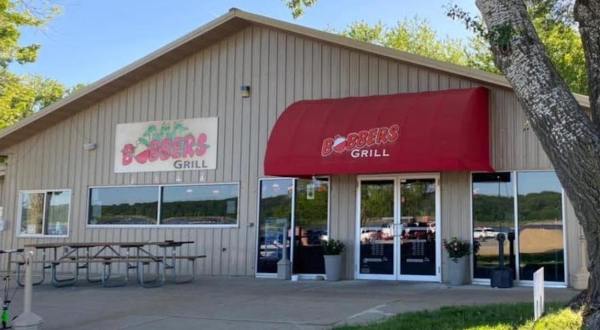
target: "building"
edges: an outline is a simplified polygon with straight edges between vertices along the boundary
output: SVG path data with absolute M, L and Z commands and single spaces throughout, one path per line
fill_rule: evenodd
M 345 278 L 446 281 L 449 261 L 441 241 L 454 236 L 473 240 L 478 250 L 471 260 L 471 276 L 474 283 L 485 283 L 498 258 L 496 234 L 507 233 L 506 257 L 519 284 L 527 284 L 536 268 L 544 265 L 547 284 L 577 286 L 583 273 L 581 230 L 548 160 L 506 80 L 500 76 L 440 62 L 233 9 L 225 15 L 11 127 L 0 133 L 0 154 L 7 157 L 0 184 L 0 196 L 5 220 L 0 239 L 1 249 L 36 242 L 73 241 L 122 241 L 178 239 L 195 240 L 187 252 L 209 255 L 199 265 L 199 272 L 209 275 L 272 276 L 281 255 L 285 228 L 291 228 L 293 272 L 300 274 L 320 274 L 324 271 L 319 239 L 330 237 L 345 242 Z M 587 97 L 576 96 L 583 107 L 589 107 Z

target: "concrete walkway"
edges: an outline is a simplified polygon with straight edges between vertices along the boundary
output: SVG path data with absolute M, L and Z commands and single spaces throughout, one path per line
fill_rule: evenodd
M 161 288 L 145 289 L 133 285 L 119 288 L 103 288 L 86 284 L 76 287 L 58 289 L 48 285 L 35 287 L 33 310 L 45 320 L 44 329 L 202 329 L 327 329 L 337 325 L 370 322 L 403 312 L 437 308 L 442 306 L 455 305 L 496 303 L 532 300 L 532 288 L 494 289 L 482 286 L 449 287 L 441 284 L 376 281 L 345 281 L 332 283 L 319 281 L 286 282 L 274 280 L 246 278 L 205 277 L 193 284 L 169 285 Z M 546 289 L 546 301 L 566 301 L 578 292 L 568 289 Z M 22 303 L 22 288 L 15 297 L 15 312 L 19 313 Z

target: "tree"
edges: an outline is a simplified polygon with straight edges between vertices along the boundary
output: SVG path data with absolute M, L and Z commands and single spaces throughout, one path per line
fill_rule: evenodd
M 573 205 L 576 215 L 586 237 L 590 278 L 587 289 L 581 297 L 585 306 L 585 325 L 591 329 L 600 329 L 600 0 L 574 0 L 573 17 L 577 23 L 583 47 L 590 94 L 590 111 L 581 107 L 570 90 L 568 85 L 553 63 L 535 28 L 524 0 L 475 0 L 482 15 L 485 26 L 484 35 L 488 42 L 496 65 L 503 73 L 512 86 L 518 100 L 543 148 L 548 156 L 567 195 Z M 303 6 L 298 0 L 290 0 L 290 5 Z
M 352 23 L 344 30 L 340 34 L 354 39 L 404 51 L 442 61 L 475 68 L 492 72 L 497 72 L 492 60 L 490 52 L 483 45 L 482 38 L 472 38 L 467 45 L 460 39 L 448 38 L 440 38 L 427 20 L 416 18 L 398 21 L 396 26 L 389 28 L 380 23 L 372 25 L 362 21 Z
M 17 121 L 65 96 L 69 91 L 61 84 L 55 80 L 45 78 L 38 76 L 19 76 L 9 71 L 9 65 L 14 63 L 21 64 L 31 63 L 36 60 L 40 44 L 19 45 L 21 34 L 20 29 L 24 27 L 33 27 L 38 28 L 48 21 L 57 11 L 57 7 L 49 6 L 36 7 L 27 1 L 7 0 L 0 0 L 0 130 L 13 124 Z
M 363 21 L 355 22 L 349 25 L 341 34 L 350 38 L 383 46 L 442 61 L 465 66 L 493 73 L 500 73 L 499 69 L 495 65 L 486 39 L 480 34 L 475 34 L 465 42 L 460 39 L 439 37 L 427 20 L 415 18 L 399 21 L 395 27 L 389 28 L 381 23 L 369 24 Z M 574 25 L 575 24 L 568 6 L 561 0 L 537 0 L 531 3 L 529 13 L 536 30 L 547 49 L 552 61 L 573 92 L 588 94 L 584 54 L 580 36 Z M 451 7 L 448 12 L 451 17 L 455 17 L 462 13 L 457 7 Z

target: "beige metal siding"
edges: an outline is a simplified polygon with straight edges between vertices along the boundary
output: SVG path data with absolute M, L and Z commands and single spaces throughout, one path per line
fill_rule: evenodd
M 185 248 L 186 252 L 207 254 L 208 258 L 200 262 L 200 273 L 214 275 L 253 275 L 255 270 L 258 180 L 263 174 L 262 164 L 268 135 L 279 114 L 290 104 L 297 100 L 424 91 L 474 87 L 480 84 L 457 76 L 260 26 L 250 26 L 105 99 L 83 111 L 11 147 L 5 184 L 6 213 L 12 224 L 0 237 L 2 247 L 61 239 L 15 239 L 15 225 L 18 189 L 66 188 L 72 189 L 70 240 L 76 241 L 192 239 L 197 244 Z M 240 182 L 239 228 L 134 229 L 128 228 L 101 229 L 86 227 L 88 187 L 101 185 L 200 183 L 202 176 L 208 182 Z M 219 116 L 218 169 L 204 172 L 197 171 L 129 174 L 113 174 L 113 155 L 115 128 L 117 123 L 206 116 Z M 491 136 L 493 165 L 498 169 L 548 169 L 550 165 L 532 132 L 526 129 L 524 116 L 512 92 L 504 88 L 490 86 Z M 332 178 L 331 217 L 331 235 L 347 242 L 346 271 L 348 277 L 352 276 L 354 259 L 356 176 L 340 176 Z M 443 173 L 441 177 L 442 201 L 442 236 L 470 236 L 469 205 L 469 173 Z M 251 98 L 240 98 L 238 87 L 243 84 L 251 85 Z M 93 151 L 82 150 L 85 142 L 96 142 L 99 146 Z M 574 253 L 570 245 L 570 269 L 577 268 Z M 576 235 L 571 230 L 574 219 L 569 212 L 569 237 Z

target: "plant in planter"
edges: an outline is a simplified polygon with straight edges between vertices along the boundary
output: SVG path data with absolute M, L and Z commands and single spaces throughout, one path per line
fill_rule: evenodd
M 336 281 L 340 280 L 342 271 L 342 260 L 341 255 L 345 247 L 344 243 L 338 240 L 332 239 L 327 240 L 323 240 L 322 245 L 324 253 L 325 265 L 326 279 L 329 281 Z
M 469 256 L 471 252 L 470 242 L 453 237 L 452 239 L 443 241 L 443 244 L 452 262 L 449 265 L 448 280 L 451 285 L 461 285 L 465 283 L 466 277 L 468 271 L 467 256 Z

